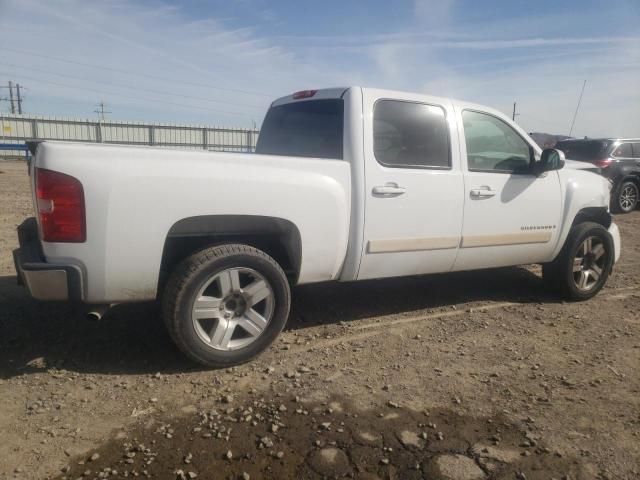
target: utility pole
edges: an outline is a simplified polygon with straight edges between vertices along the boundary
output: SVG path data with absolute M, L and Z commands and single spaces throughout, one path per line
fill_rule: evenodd
M 22 99 L 20 89 L 20 84 L 16 83 L 17 102 L 18 108 L 18 114 L 22 114 Z
M 104 101 L 101 101 L 97 106 L 96 104 L 97 109 L 93 111 L 99 114 L 103 122 L 105 119 L 105 114 L 113 113 L 111 111 L 105 110 L 106 105 L 105 105 Z
M 10 100 L 10 109 L 12 114 L 15 114 L 15 105 L 13 93 L 13 82 L 9 80 L 8 84 Z
M 521 115 L 517 113 L 516 112 L 516 107 L 517 103 L 515 102 L 514 101 L 513 107 L 512 120 L 515 121 L 515 117 Z

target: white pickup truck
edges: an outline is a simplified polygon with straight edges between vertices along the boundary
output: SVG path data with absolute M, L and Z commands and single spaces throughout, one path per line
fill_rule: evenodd
M 19 226 L 20 248 L 13 253 L 19 278 L 37 299 L 72 300 L 94 305 L 93 315 L 98 317 L 112 304 L 161 299 L 165 323 L 176 344 L 195 361 L 212 366 L 227 366 L 247 361 L 271 344 L 285 325 L 289 311 L 291 285 L 334 280 L 348 281 L 537 263 L 543 265 L 543 279 L 570 300 L 586 300 L 601 290 L 620 254 L 620 235 L 608 210 L 610 184 L 603 177 L 569 166 L 559 150 L 541 151 L 529 136 L 500 112 L 479 105 L 425 95 L 356 87 L 301 91 L 274 101 L 264 120 L 255 154 L 168 150 L 156 148 L 52 142 L 40 143 L 29 169 L 36 215 Z

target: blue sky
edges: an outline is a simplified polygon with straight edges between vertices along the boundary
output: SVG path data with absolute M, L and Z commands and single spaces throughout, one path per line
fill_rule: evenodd
M 530 131 L 567 133 L 583 81 L 588 80 L 574 132 L 577 136 L 640 136 L 640 0 L 527 0 L 452 0 L 303 2 L 255 0 L 163 0 L 0 0 L 0 85 L 11 79 L 25 86 L 25 111 L 38 114 L 92 118 L 95 105 L 104 99 L 113 119 L 138 120 L 247 127 L 260 122 L 271 99 L 300 89 L 353 84 L 421 92 L 485 103 L 510 114 L 513 102 L 518 102 L 518 122 Z M 0 102 L 0 110 L 7 111 L 7 102 Z

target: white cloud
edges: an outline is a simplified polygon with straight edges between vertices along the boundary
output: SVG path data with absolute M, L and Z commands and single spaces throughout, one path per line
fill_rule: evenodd
M 414 15 L 421 27 L 440 29 L 447 26 L 452 21 L 452 10 L 456 3 L 456 0 L 414 0 Z
M 299 89 L 354 84 L 418 91 L 486 103 L 509 112 L 515 100 L 521 115 L 517 120 L 528 130 L 567 133 L 583 79 L 588 81 L 575 131 L 579 135 L 640 135 L 640 36 L 615 35 L 574 28 L 567 34 L 568 17 L 555 13 L 472 25 L 459 23 L 455 16 L 456 1 L 416 0 L 413 20 L 401 31 L 378 31 L 354 22 L 352 34 L 331 31 L 291 36 L 284 27 L 267 35 L 252 22 L 264 21 L 271 25 L 283 25 L 268 2 L 249 0 L 256 11 L 245 20 L 210 17 L 196 19 L 185 15 L 179 6 L 143 4 L 125 0 L 102 2 L 95 0 L 0 0 L 0 71 L 0 81 L 14 79 L 28 87 L 26 108 L 41 113 L 88 116 L 102 98 L 109 104 L 115 118 L 123 118 L 247 126 L 260 119 L 273 98 Z M 578 11 L 571 16 L 572 26 L 594 22 L 593 14 Z
M 336 73 L 302 62 L 292 53 L 256 35 L 251 28 L 230 29 L 216 19 L 190 20 L 172 6 L 153 9 L 122 0 L 111 2 L 61 0 L 55 3 L 33 0 L 5 0 L 0 6 L 0 44 L 7 47 L 0 50 L 0 79 L 12 77 L 28 87 L 26 107 L 76 101 L 76 111 L 84 108 L 84 115 L 89 115 L 95 103 L 103 99 L 110 104 L 115 116 L 120 112 L 166 120 L 221 123 L 249 125 L 253 119 L 260 121 L 272 98 L 309 85 L 304 80 L 313 79 L 315 84 L 335 84 Z M 215 108 L 212 101 L 229 102 L 236 105 Z M 209 99 L 205 103 L 178 95 Z M 265 93 L 269 95 L 248 95 L 238 91 Z M 45 101 L 45 97 L 56 97 L 58 102 Z M 61 62 L 55 59 L 71 59 L 77 63 Z M 114 68 L 96 68 L 86 65 L 101 65 Z M 239 115 L 227 115 L 228 110 Z M 61 114 L 78 114 L 72 111 Z

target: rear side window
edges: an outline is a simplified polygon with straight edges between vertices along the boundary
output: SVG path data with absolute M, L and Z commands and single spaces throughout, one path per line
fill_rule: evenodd
M 631 144 L 629 143 L 622 143 L 616 147 L 612 153 L 612 156 L 619 158 L 632 158 L 632 153 Z
M 374 111 L 373 133 L 374 139 L 374 153 L 378 162 L 389 167 L 430 168 L 450 168 L 450 157 L 448 128 L 444 108 L 437 106 L 393 100 L 381 100 L 376 103 Z
M 640 142 L 638 143 L 634 143 L 632 147 L 634 155 L 634 158 L 639 159 L 640 159 Z
M 558 142 L 554 148 L 561 150 L 567 159 L 588 162 L 594 162 L 602 159 L 607 156 L 607 149 L 611 146 L 611 141 L 599 140 L 567 140 Z
M 322 100 L 304 101 L 272 107 L 268 112 L 263 123 L 256 147 L 256 153 L 262 154 L 339 159 L 343 159 L 344 104 L 342 99 L 326 99 Z

